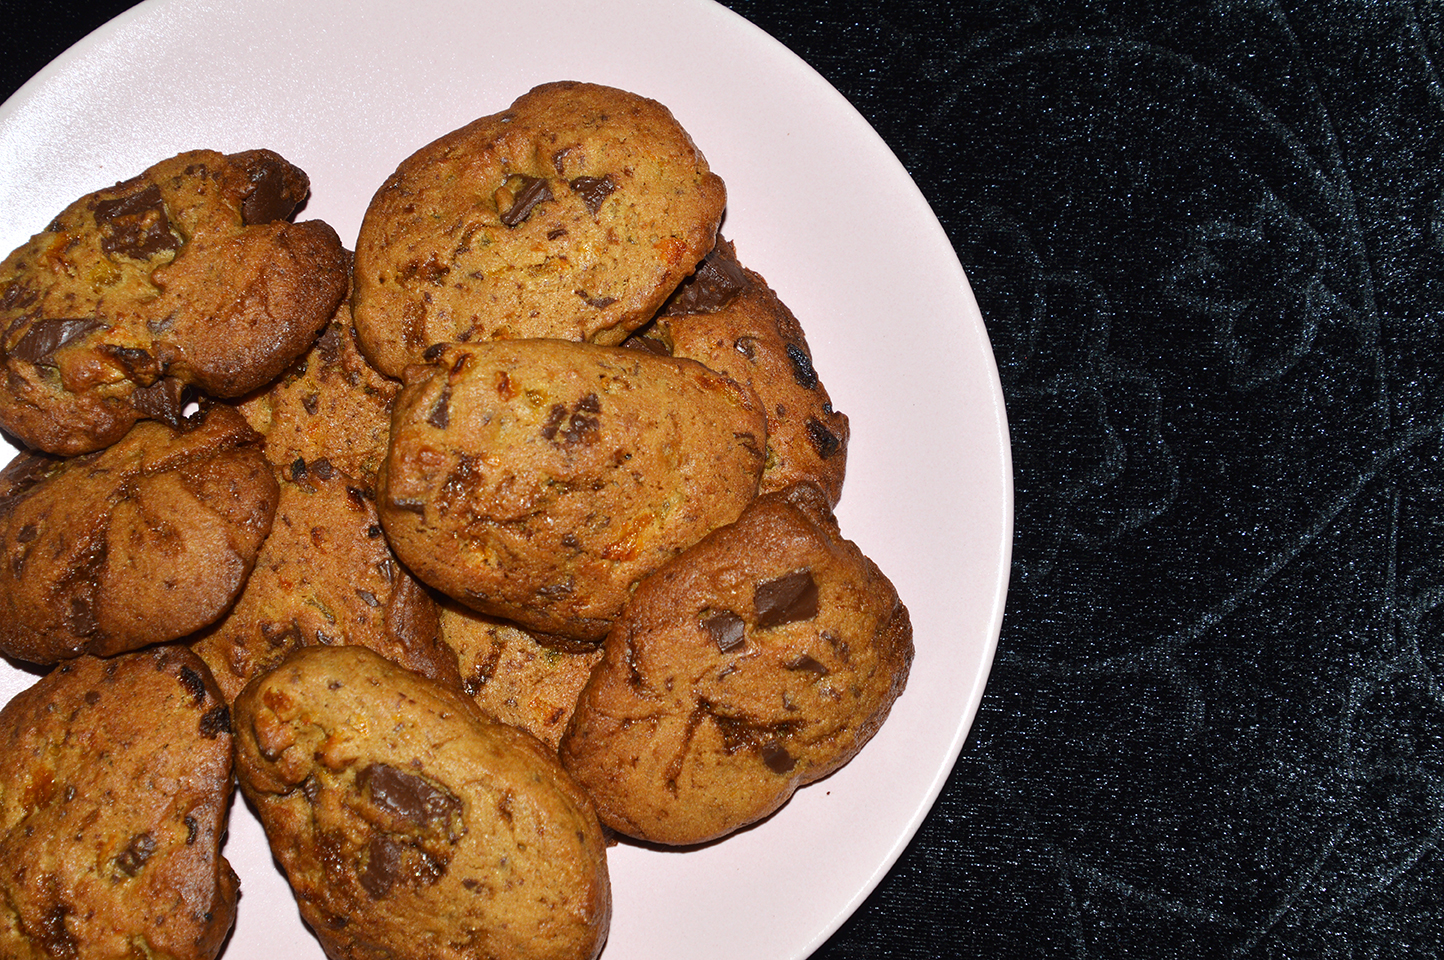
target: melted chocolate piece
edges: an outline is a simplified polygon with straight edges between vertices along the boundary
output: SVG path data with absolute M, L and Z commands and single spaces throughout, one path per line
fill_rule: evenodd
M 595 297 L 583 290 L 575 290 L 575 294 L 581 298 L 588 305 L 596 309 L 604 309 L 616 302 L 615 298 L 603 296 L 601 297 Z
M 719 241 L 712 251 L 703 259 L 692 276 L 682 283 L 667 306 L 667 313 L 679 315 L 713 313 L 723 308 L 748 287 L 749 282 L 743 269 L 724 244 Z
M 818 379 L 810 358 L 801 348 L 793 344 L 788 344 L 785 349 L 793 367 L 794 378 L 798 384 L 809 390 L 815 389 Z
M 594 443 L 599 433 L 600 419 L 600 402 L 595 393 L 580 398 L 573 406 L 569 416 L 566 406 L 555 403 L 549 411 L 541 430 L 543 437 L 551 442 L 559 442 L 569 447 L 581 443 Z
M 777 774 L 784 774 L 790 771 L 795 767 L 796 761 L 780 743 L 773 741 L 762 746 L 761 755 L 764 763 L 771 771 Z
M 728 609 L 711 615 L 702 621 L 702 625 L 708 632 L 720 651 L 725 652 L 730 651 L 745 642 L 745 623 L 741 617 Z
M 771 580 L 758 583 L 754 591 L 754 604 L 758 628 L 769 628 L 793 622 L 811 619 L 819 612 L 819 591 L 810 570 L 802 570 Z
M 379 809 L 407 823 L 420 827 L 435 825 L 443 827 L 450 833 L 451 819 L 461 813 L 462 803 L 456 796 L 420 777 L 385 764 L 372 763 L 357 774 L 357 788 L 369 795 L 371 802 Z
M 665 341 L 658 338 L 641 335 L 631 335 L 620 344 L 626 348 L 633 349 L 659 356 L 668 357 L 673 356 L 672 351 Z
M 546 180 L 521 174 L 517 174 L 507 182 L 519 182 L 520 190 L 514 192 L 514 200 L 509 209 L 500 215 L 501 222 L 508 227 L 515 227 L 526 219 L 538 204 L 554 199 Z
M 823 424 L 815 418 L 808 418 L 806 425 L 808 436 L 820 458 L 827 459 L 837 453 L 841 445 L 840 440 Z
M 204 701 L 207 695 L 204 680 L 200 674 L 189 666 L 183 666 L 180 671 L 178 679 L 181 684 L 192 697 L 194 701 L 194 705 L 198 705 Z
M 241 210 L 243 223 L 247 225 L 262 224 L 285 219 L 295 210 L 298 201 L 287 191 L 286 178 L 287 165 L 277 158 L 256 155 L 255 164 L 249 171 L 251 189 L 242 201 Z
M 428 424 L 437 429 L 446 429 L 449 425 L 449 406 L 451 394 L 451 387 L 448 382 L 442 389 L 434 407 L 425 420 Z
M 148 184 L 145 188 L 134 194 L 112 200 L 97 201 L 93 208 L 94 217 L 103 234 L 99 247 L 107 254 L 117 254 L 140 260 L 147 260 L 163 251 L 176 251 L 181 245 L 181 240 L 172 233 L 158 185 Z
M 133 838 L 127 848 L 116 857 L 116 868 L 129 877 L 134 877 L 155 852 L 157 844 L 154 838 L 148 833 L 141 833 Z
M 601 177 L 577 177 L 569 182 L 569 188 L 580 196 L 591 214 L 596 215 L 602 204 L 616 189 L 616 185 L 609 176 L 605 175 Z
M 802 654 L 796 659 L 786 665 L 786 669 L 793 671 L 803 671 L 815 673 L 819 676 L 826 676 L 829 672 L 826 666 L 808 654 Z
M 366 865 L 357 878 L 368 895 L 377 900 L 384 898 L 395 885 L 403 866 L 403 846 L 385 834 L 376 834 L 372 838 L 367 850 Z
M 212 709 L 202 716 L 198 728 L 201 735 L 206 739 L 214 739 L 221 734 L 231 732 L 231 723 L 228 705 L 222 703 Z
M 27 331 L 8 353 L 12 358 L 39 366 L 53 365 L 54 354 L 63 347 L 97 330 L 105 329 L 107 325 L 102 321 L 91 318 L 42 318 L 35 320 Z
M 194 396 L 193 391 L 178 380 L 167 377 L 159 380 L 150 386 L 138 388 L 130 395 L 131 406 L 142 416 L 162 422 L 176 430 L 182 429 L 184 421 L 184 410 Z

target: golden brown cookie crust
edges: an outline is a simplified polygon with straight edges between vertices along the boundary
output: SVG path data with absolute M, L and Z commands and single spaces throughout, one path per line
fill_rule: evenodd
M 232 751 L 229 714 L 204 664 L 184 647 L 166 646 L 104 660 L 85 656 L 55 669 L 0 710 L 0 956 L 13 960 L 152 957 L 167 960 L 209 960 L 218 954 L 235 917 L 239 881 L 220 852 L 231 795 Z
M 397 555 L 419 578 L 473 608 L 538 632 L 587 641 L 600 640 L 636 580 L 717 526 L 734 520 L 755 493 L 765 445 L 765 420 L 751 391 L 693 361 L 654 357 L 632 350 L 553 340 L 517 340 L 443 346 L 428 353 L 430 365 L 412 367 L 393 416 L 390 448 L 378 491 L 378 512 Z
M 0 425 L 30 446 L 66 456 L 99 449 L 119 439 L 138 418 L 154 417 L 176 423 L 181 389 L 187 385 L 215 397 L 237 397 L 273 379 L 312 342 L 340 302 L 348 284 L 347 261 L 336 231 L 320 221 L 287 222 L 308 191 L 306 174 L 273 152 L 261 150 L 229 155 L 203 150 L 187 152 L 156 164 L 134 178 L 79 199 L 0 265 L 0 361 L 7 382 L 0 392 Z
M 726 200 L 724 185 L 667 108 L 653 100 L 593 83 L 558 82 L 536 87 L 503 112 L 478 119 L 417 151 L 379 188 L 363 220 L 357 242 L 352 306 L 363 351 L 381 371 L 395 378 L 432 343 L 509 338 L 559 338 L 615 344 L 646 321 L 711 248 Z
M 280 472 L 280 494 L 271 531 L 261 548 L 254 569 L 233 609 L 221 620 L 193 637 L 193 648 L 206 660 L 228 701 L 233 700 L 250 678 L 276 667 L 292 650 L 313 645 L 355 645 L 367 647 L 406 668 L 458 689 L 462 686 L 455 653 L 440 638 L 437 607 L 429 592 L 396 561 L 381 531 L 370 486 L 338 471 L 325 458 L 306 463 L 298 458 Z
M 238 407 L 252 427 L 264 436 L 266 456 L 279 467 L 287 467 L 299 460 L 307 464 L 324 458 L 340 471 L 373 485 L 387 448 L 391 407 L 402 384 L 377 372 L 358 351 L 348 303 L 344 301 L 312 347 L 279 379 L 239 402 Z
M 849 541 L 842 538 L 821 491 L 809 484 L 758 497 L 737 522 L 716 531 L 639 584 L 620 619 L 607 638 L 604 658 L 584 690 L 560 749 L 563 762 L 592 797 L 603 823 L 624 834 L 665 844 L 695 844 L 722 836 L 772 813 L 800 786 L 826 775 L 853 757 L 880 726 L 905 684 L 912 657 L 911 627 L 905 607 L 884 575 Z
M 256 807 L 274 853 L 285 870 L 303 915 L 333 960 L 474 960 L 589 960 L 600 952 L 610 920 L 610 891 L 603 836 L 589 802 L 539 741 L 521 731 L 487 721 L 468 698 L 401 669 L 362 647 L 316 647 L 300 650 L 274 671 L 253 681 L 236 701 L 237 769 L 241 787 Z
M 105 656 L 184 636 L 220 618 L 239 594 L 272 523 L 278 492 L 276 480 L 260 449 L 260 439 L 234 409 L 208 404 L 176 430 L 155 420 L 138 423 L 121 441 L 102 451 L 69 459 L 22 453 L 0 475 L 0 651 L 28 662 L 46 664 L 85 653 Z
M 558 649 L 514 624 L 481 614 L 451 602 L 443 602 L 439 610 L 443 640 L 456 652 L 464 689 L 487 714 L 500 722 L 523 729 L 555 750 L 575 708 L 579 695 L 602 652 L 599 645 L 581 649 Z

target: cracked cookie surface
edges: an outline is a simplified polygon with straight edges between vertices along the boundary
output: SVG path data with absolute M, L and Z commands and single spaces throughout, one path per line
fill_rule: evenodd
M 271 527 L 279 490 L 271 467 L 260 450 L 260 438 L 232 407 L 209 403 L 175 429 L 157 421 L 138 422 L 121 441 L 103 450 L 67 459 L 22 452 L 0 474 L 0 651 L 27 662 L 46 664 L 85 653 L 104 656 L 182 637 L 215 621 L 229 609 L 250 574 L 258 552 Z
M 726 835 L 777 810 L 799 786 L 821 778 L 851 759 L 875 733 L 904 687 L 913 655 L 909 616 L 888 579 L 839 531 L 822 492 L 813 485 L 800 486 L 759 496 L 735 523 L 719 529 L 641 582 L 605 642 L 605 655 L 583 691 L 559 750 L 563 763 L 589 793 L 604 824 L 629 836 L 665 844 L 696 844 Z

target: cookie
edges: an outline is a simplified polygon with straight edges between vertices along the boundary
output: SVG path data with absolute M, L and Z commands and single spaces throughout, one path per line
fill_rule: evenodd
M 906 682 L 912 656 L 911 622 L 891 583 L 853 543 L 842 538 L 822 492 L 810 484 L 759 496 L 737 522 L 716 531 L 639 584 L 621 618 L 606 639 L 604 658 L 590 677 L 559 749 L 563 763 L 592 798 L 603 823 L 623 834 L 662 844 L 694 844 L 724 836 L 775 811 L 802 785 L 826 776 L 853 757 L 879 728 Z
M 652 325 L 627 340 L 625 344 L 672 356 L 690 358 L 756 389 L 767 415 L 768 451 L 760 491 L 781 490 L 798 483 L 811 482 L 823 489 L 834 508 L 840 499 L 846 468 L 849 422 L 846 415 L 836 410 L 815 368 L 801 324 L 760 275 L 738 263 L 733 245 L 722 239 L 672 297 Z
M 589 802 L 542 744 L 520 730 L 488 722 L 466 696 L 403 670 L 362 647 L 312 647 L 296 652 L 274 671 L 251 682 L 235 703 L 237 768 L 240 785 L 257 810 L 273 852 L 288 876 L 302 913 L 332 960 L 473 960 L 588 960 L 600 952 L 610 920 L 610 891 L 603 835 Z
M 544 645 L 537 637 L 509 622 L 486 616 L 456 604 L 442 603 L 440 617 L 442 638 L 456 654 L 464 688 L 487 715 L 502 723 L 523 729 L 555 750 L 576 706 L 577 699 L 602 651 L 599 646 L 576 650 Z
M 297 458 L 281 475 L 275 520 L 241 596 L 225 618 L 193 637 L 193 647 L 207 662 L 228 701 L 233 700 L 249 679 L 276 666 L 289 652 L 302 646 L 347 644 L 368 647 L 400 665 L 458 689 L 462 685 L 455 653 L 440 639 L 437 606 L 429 593 L 394 558 L 380 528 L 370 487 L 338 471 L 324 457 L 307 463 Z
M 638 351 L 555 340 L 516 340 L 439 346 L 427 353 L 430 364 L 413 366 L 394 410 L 390 447 L 378 491 L 378 512 L 396 554 L 419 578 L 478 611 L 515 622 L 527 630 L 582 641 L 601 640 L 636 580 L 716 527 L 731 522 L 755 494 L 766 442 L 765 420 L 752 391 L 692 361 L 650 356 Z
M 251 426 L 264 436 L 266 456 L 279 467 L 287 467 L 298 460 L 308 463 L 325 458 L 335 469 L 372 485 L 388 445 L 390 409 L 402 384 L 377 372 L 358 352 L 347 301 L 340 306 L 313 346 L 277 380 L 236 404 Z
M 87 656 L 65 663 L 16 696 L 0 712 L 0 955 L 10 960 L 167 958 L 171 960 L 208 960 L 218 954 L 235 918 L 239 881 L 220 851 L 232 789 L 232 743 L 228 712 L 203 663 L 183 647 L 165 646 L 104 660 Z
M 383 373 L 400 378 L 406 365 L 434 343 L 512 338 L 557 338 L 615 344 L 647 321 L 711 248 L 726 201 L 724 185 L 668 109 L 652 99 L 596 84 L 557 82 L 536 87 L 500 113 L 480 118 L 420 149 L 401 164 L 376 193 L 365 214 L 357 239 L 352 306 L 362 350 Z
M 321 221 L 287 222 L 308 191 L 306 174 L 273 152 L 257 150 L 231 155 L 195 150 L 158 163 L 134 178 L 80 198 L 0 265 L 0 357 L 6 380 L 0 392 L 0 426 L 31 447 L 67 456 L 96 450 L 116 441 L 140 418 L 155 418 L 176 424 L 186 387 L 217 397 L 238 397 L 275 378 L 309 346 L 339 304 L 348 284 L 347 261 L 336 231 Z
M 277 481 L 260 448 L 260 438 L 231 407 L 208 403 L 176 429 L 156 421 L 138 422 L 121 441 L 101 451 L 66 459 L 24 452 L 0 472 L 0 652 L 32 663 L 48 664 L 85 653 L 106 656 L 185 636 L 220 618 L 240 593 L 271 525 L 278 496 Z

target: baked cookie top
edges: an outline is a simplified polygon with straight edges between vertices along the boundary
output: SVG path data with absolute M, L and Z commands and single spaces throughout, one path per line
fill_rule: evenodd
M 668 109 L 653 100 L 607 86 L 559 81 L 534 88 L 501 113 L 480 118 L 422 148 L 402 163 L 376 193 L 363 219 L 357 242 L 352 306 L 363 351 L 383 373 L 396 377 L 430 345 L 443 342 L 542 337 L 615 344 L 647 320 L 712 247 L 726 200 L 724 185 Z
M 772 813 L 801 785 L 825 776 L 852 758 L 880 726 L 906 683 L 913 652 L 910 620 L 890 581 L 853 543 L 842 538 L 821 490 L 805 484 L 757 498 L 736 522 L 716 531 L 640 582 L 605 643 L 605 654 L 583 691 L 559 751 L 564 764 L 592 798 L 602 822 L 621 833 L 661 844 L 695 844 L 720 837 Z
M 312 347 L 275 381 L 236 404 L 251 426 L 264 436 L 266 456 L 279 467 L 286 468 L 299 460 L 307 464 L 324 458 L 333 468 L 372 485 L 387 448 L 391 407 L 402 384 L 377 372 L 358 351 L 348 303 L 344 301 Z
M 407 960 L 589 960 L 599 954 L 610 923 L 611 897 L 604 838 L 589 801 L 543 744 L 520 730 L 489 722 L 461 692 L 442 687 L 359 647 L 312 647 L 296 652 L 275 670 L 252 681 L 235 703 L 237 775 L 242 788 L 257 810 L 271 846 L 295 891 L 301 911 L 331 957 Z
M 229 702 L 252 677 L 272 669 L 294 649 L 316 645 L 356 645 L 366 647 L 407 668 L 458 689 L 461 685 L 456 654 L 440 639 L 437 607 L 429 592 L 396 561 L 379 526 L 370 486 L 339 471 L 322 457 L 308 462 L 298 458 L 280 471 L 280 490 L 275 519 L 241 595 L 224 618 L 190 638 L 194 649 L 205 659 Z
M 305 173 L 272 151 L 258 150 L 229 155 L 198 149 L 161 161 L 136 177 L 78 199 L 0 265 L 0 359 L 7 380 L 0 394 L 0 425 L 31 447 L 66 455 L 93 451 L 115 441 L 140 417 L 176 421 L 183 386 L 219 397 L 237 397 L 273 379 L 313 341 L 344 295 L 348 280 L 347 263 L 336 231 L 322 221 L 287 222 L 309 191 Z
M 378 489 L 377 510 L 397 556 L 421 579 L 480 612 L 508 619 L 532 631 L 582 641 L 600 641 L 635 581 L 719 525 L 731 522 L 755 494 L 766 441 L 765 421 L 753 391 L 692 361 L 651 356 L 634 350 L 557 340 L 532 339 L 437 346 L 427 354 L 431 364 L 412 367 L 393 416 L 390 448 Z
M 279 485 L 260 449 L 260 439 L 233 408 L 210 401 L 176 429 L 154 420 L 137 423 L 122 440 L 104 450 L 68 459 L 22 452 L 0 474 L 0 651 L 28 662 L 47 664 L 86 653 L 105 656 L 184 636 L 220 618 L 239 594 L 273 521 Z
M 13 698 L 0 712 L 0 917 L 0 955 L 10 960 L 153 957 L 174 960 L 210 960 L 217 955 L 235 918 L 239 881 L 220 851 L 232 794 L 232 741 L 229 714 L 204 664 L 186 648 L 170 645 L 102 660 L 86 656 L 65 663 Z

